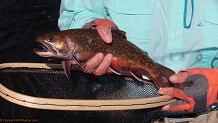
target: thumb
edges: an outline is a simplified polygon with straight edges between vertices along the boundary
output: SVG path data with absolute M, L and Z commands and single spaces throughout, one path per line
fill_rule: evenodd
M 112 39 L 111 28 L 106 25 L 103 24 L 101 25 L 96 26 L 96 28 L 99 34 L 103 40 L 107 43 L 111 43 L 112 41 Z
M 186 71 L 180 71 L 180 72 L 169 77 L 170 81 L 173 83 L 182 83 L 186 81 L 184 80 L 186 80 L 188 76 L 188 72 Z

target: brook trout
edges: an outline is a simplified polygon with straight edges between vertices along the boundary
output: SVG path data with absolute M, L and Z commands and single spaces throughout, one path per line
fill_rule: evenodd
M 43 46 L 46 51 L 42 50 L 35 49 L 34 52 L 39 55 L 43 57 L 54 57 L 63 59 L 68 60 L 72 59 L 78 63 L 83 70 L 82 62 L 85 62 L 91 58 L 95 55 L 100 52 L 105 55 L 111 53 L 114 57 L 114 58 L 110 66 L 110 70 L 115 73 L 119 75 L 121 74 L 121 71 L 125 69 L 129 71 L 136 79 L 140 81 L 144 81 L 142 76 L 145 71 L 149 76 L 150 79 L 154 81 L 155 85 L 159 88 L 172 86 L 170 80 L 169 82 L 169 77 L 175 73 L 171 70 L 153 61 L 148 55 L 148 54 L 132 43 L 128 41 L 125 35 L 125 32 L 120 30 L 112 30 L 112 43 L 106 44 L 98 34 L 97 30 L 91 29 L 72 29 L 68 30 L 50 33 L 39 36 L 36 39 L 37 42 L 43 45 Z M 66 63 L 64 69 L 68 76 L 69 74 L 69 65 Z

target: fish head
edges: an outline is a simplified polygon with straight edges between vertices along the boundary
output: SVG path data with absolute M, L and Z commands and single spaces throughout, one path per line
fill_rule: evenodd
M 42 35 L 37 37 L 36 40 L 36 42 L 40 44 L 43 48 L 42 50 L 36 49 L 34 49 L 34 52 L 40 56 L 45 57 L 54 57 L 66 59 L 70 59 L 71 55 L 73 52 L 76 46 L 77 45 L 73 42 L 71 40 L 69 37 L 61 32 L 54 32 L 56 33 L 51 33 Z

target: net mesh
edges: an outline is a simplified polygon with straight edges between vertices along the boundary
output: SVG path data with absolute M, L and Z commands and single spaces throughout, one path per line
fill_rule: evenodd
M 19 68 L 5 68 L 0 70 L 0 76 L 1 84 L 10 89 L 19 93 L 31 96 L 47 98 L 70 99 L 86 99 L 103 100 L 128 99 L 147 98 L 154 97 L 158 96 L 156 87 L 154 85 L 150 85 L 144 84 L 140 82 L 132 82 L 135 80 L 133 78 L 120 76 L 111 75 L 95 76 L 78 71 L 71 72 L 71 76 L 70 80 L 67 79 L 63 71 L 63 70 L 46 69 L 38 68 L 27 68 L 21 67 Z M 50 110 L 34 109 L 21 106 L 11 103 L 10 103 L 2 98 L 1 97 L 0 106 L 1 113 L 0 118 L 36 118 L 40 121 L 47 122 L 109 122 L 149 122 L 156 117 L 156 114 L 160 111 L 160 107 L 144 109 L 130 110 L 123 110 L 101 111 L 64 111 Z

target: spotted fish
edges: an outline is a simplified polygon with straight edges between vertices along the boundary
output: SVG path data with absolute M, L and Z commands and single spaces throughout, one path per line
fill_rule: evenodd
M 34 52 L 39 55 L 43 57 L 54 57 L 63 59 L 65 62 L 64 68 L 68 77 L 70 70 L 70 63 L 67 61 L 73 60 L 77 62 L 84 71 L 85 71 L 82 64 L 91 58 L 95 55 L 100 52 L 105 55 L 111 53 L 114 57 L 110 66 L 110 70 L 117 74 L 121 76 L 122 70 L 128 70 L 136 79 L 140 81 L 144 81 L 143 76 L 144 73 L 148 74 L 150 79 L 153 80 L 157 87 L 159 88 L 172 86 L 170 80 L 169 82 L 169 77 L 174 74 L 174 71 L 155 62 L 148 56 L 148 54 L 132 43 L 128 41 L 125 35 L 125 32 L 120 30 L 112 30 L 112 43 L 105 43 L 99 35 L 97 30 L 91 29 L 72 29 L 68 30 L 50 33 L 39 36 L 36 38 L 36 42 L 40 43 L 46 50 L 35 49 Z

